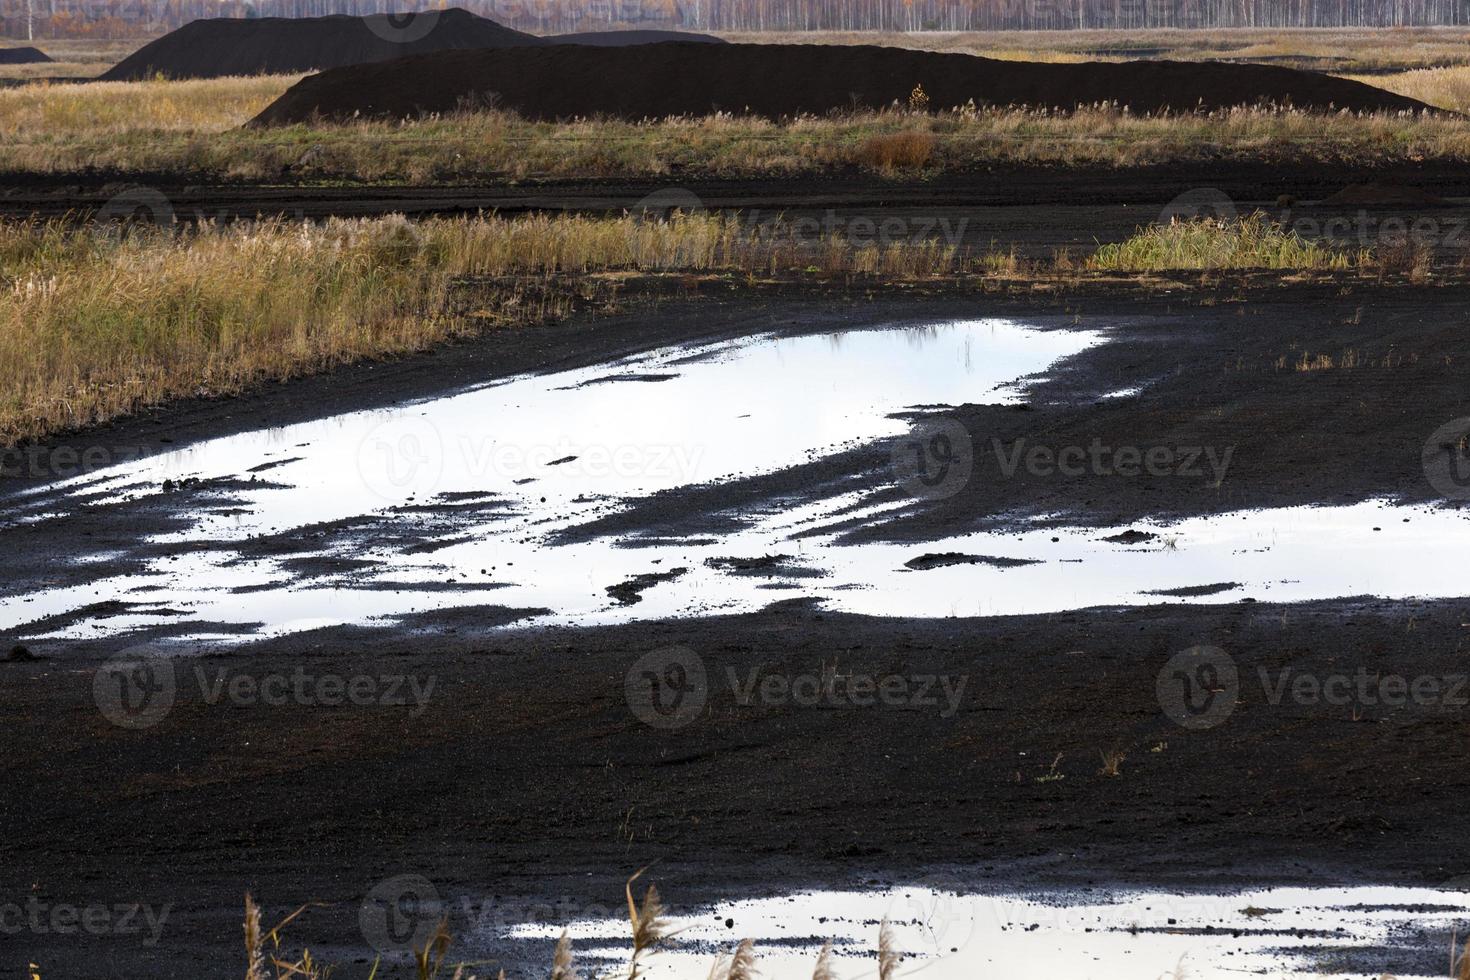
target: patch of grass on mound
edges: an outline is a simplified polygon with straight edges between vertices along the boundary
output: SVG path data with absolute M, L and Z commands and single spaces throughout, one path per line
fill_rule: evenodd
M 1364 266 L 1372 260 L 1368 250 L 1346 251 L 1304 239 L 1258 212 L 1229 222 L 1213 219 L 1175 220 L 1168 224 L 1141 228 L 1125 241 L 1100 246 L 1087 263 L 1093 270 L 1132 273 L 1178 270 L 1345 270 Z

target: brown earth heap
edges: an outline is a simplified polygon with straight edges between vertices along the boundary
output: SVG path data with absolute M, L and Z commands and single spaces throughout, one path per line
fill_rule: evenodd
M 634 48 L 545 47 L 447 52 L 332 70 L 300 81 L 254 119 L 255 124 L 293 124 L 313 118 L 401 118 L 454 111 L 465 104 L 494 104 L 535 119 L 603 116 L 632 119 L 725 112 L 777 117 L 906 104 L 918 86 L 934 110 L 967 104 L 1069 108 L 1108 101 L 1141 112 L 1183 112 L 1268 103 L 1318 110 L 1426 111 L 1425 104 L 1346 79 L 1274 66 L 1161 62 L 1038 64 L 871 46 L 661 44 Z
M 670 31 L 618 31 L 542 37 L 521 32 L 459 8 L 410 14 L 300 18 L 223 18 L 196 20 L 144 46 L 101 76 L 104 80 L 135 80 L 160 76 L 176 79 L 268 74 L 288 74 L 383 61 L 436 51 L 530 46 L 557 43 L 616 46 L 676 40 L 723 43 L 711 36 Z

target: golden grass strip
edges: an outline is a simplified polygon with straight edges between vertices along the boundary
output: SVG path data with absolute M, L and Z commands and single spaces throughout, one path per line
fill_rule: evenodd
M 569 276 L 618 270 L 725 270 L 754 274 L 802 270 L 915 277 L 952 273 L 961 260 L 955 247 L 929 242 L 853 247 L 837 240 L 753 235 L 733 216 L 676 214 L 666 221 L 569 216 L 465 217 L 410 222 L 400 216 L 315 223 L 283 220 L 166 230 L 41 222 L 0 223 L 0 445 L 113 418 L 145 404 L 203 393 L 233 393 L 261 379 L 291 377 L 366 357 L 419 349 L 495 322 L 526 322 L 562 312 L 573 302 L 573 281 L 548 305 L 525 309 L 513 285 L 488 298 L 490 309 L 472 323 L 449 306 L 456 277 Z
M 115 134 L 172 132 L 208 134 L 243 125 L 278 96 L 300 76 L 263 76 L 257 77 L 175 81 L 61 83 L 45 82 L 0 89 L 0 139 L 63 139 L 69 135 L 84 135 L 100 140 Z
M 225 225 L 208 222 L 178 230 L 51 222 L 0 222 L 0 446 L 118 417 L 140 406 L 193 395 L 234 393 L 258 381 L 318 372 L 353 360 L 415 350 L 489 327 L 537 322 L 569 311 L 590 283 L 627 272 L 691 272 L 755 277 L 858 276 L 909 282 L 958 277 L 1077 276 L 1078 264 L 1064 251 L 1047 263 L 1023 260 L 1012 248 L 977 250 L 928 238 L 858 245 L 836 234 L 806 236 L 787 226 L 753 226 L 734 214 L 674 214 L 668 218 L 560 216 L 337 219 L 316 223 L 283 219 Z M 1431 255 L 1343 250 L 1305 239 L 1257 214 L 1229 223 L 1202 220 L 1143 228 L 1123 242 L 1101 246 L 1082 266 L 1096 272 L 1142 273 L 1178 270 L 1313 270 L 1428 275 Z M 467 313 L 455 282 L 474 278 L 477 309 Z
M 859 169 L 894 172 L 877 148 L 900 137 L 925 151 L 902 159 L 929 174 L 988 165 L 1138 165 L 1196 161 L 1251 161 L 1372 165 L 1432 159 L 1470 161 L 1470 120 L 1402 114 L 1353 115 L 1243 109 L 1174 116 L 1141 116 L 1116 107 L 1091 107 L 1068 113 L 942 106 L 932 115 L 892 112 L 776 121 L 724 115 L 632 122 L 608 120 L 530 122 L 504 112 L 477 112 L 397 123 L 366 122 L 246 129 L 237 126 L 286 84 L 283 78 L 38 86 L 0 91 L 0 171 L 58 175 L 100 168 L 127 174 L 173 174 L 183 178 L 289 182 L 438 183 L 492 179 L 657 177 L 678 173 L 681 179 L 819 174 Z
M 1345 76 L 1441 108 L 1459 112 L 1470 112 L 1470 65 L 1412 70 L 1394 74 Z

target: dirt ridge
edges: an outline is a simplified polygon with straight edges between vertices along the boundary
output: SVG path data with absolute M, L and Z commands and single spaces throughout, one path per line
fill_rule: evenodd
M 161 75 L 172 79 L 207 78 L 237 75 L 290 74 L 383 61 L 438 51 L 566 44 L 594 46 L 623 46 L 676 40 L 702 44 L 723 43 L 715 36 L 653 30 L 591 32 L 549 37 L 533 36 L 457 7 L 414 14 L 356 16 L 336 15 L 307 18 L 209 18 L 193 21 L 139 49 L 100 77 L 109 81 L 139 80 Z
M 20 47 L 0 47 L 0 64 L 17 64 L 48 63 L 54 60 L 39 49 L 29 46 Z
M 468 104 L 492 104 L 537 120 L 599 116 L 636 119 L 729 112 L 776 118 L 918 103 L 939 111 L 968 104 L 1066 109 L 1111 102 L 1141 113 L 1190 112 L 1260 104 L 1290 105 L 1307 110 L 1416 112 L 1435 111 L 1423 103 L 1349 80 L 1276 66 L 1172 62 L 1049 64 L 1003 61 L 968 55 L 866 46 L 671 43 L 633 48 L 595 48 L 559 45 L 436 53 L 335 69 L 301 80 L 256 117 L 251 125 L 294 124 L 318 117 L 397 119 L 455 111 Z

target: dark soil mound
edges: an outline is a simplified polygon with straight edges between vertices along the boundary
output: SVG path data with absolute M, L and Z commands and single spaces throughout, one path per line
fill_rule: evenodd
M 1383 110 L 1428 110 L 1423 103 L 1344 79 L 1272 66 L 1168 62 L 1037 64 L 871 46 L 661 44 L 618 48 L 566 46 L 449 52 L 329 71 L 302 80 L 257 117 L 256 123 L 296 123 L 318 114 L 328 118 L 366 117 L 399 118 L 453 110 L 466 103 L 499 105 L 536 120 L 598 115 L 633 119 L 725 111 L 775 117 L 904 103 L 919 84 L 935 110 L 967 104 L 1066 108 L 1111 101 L 1139 112 L 1182 111 L 1271 103 L 1314 109 Z
M 616 47 L 643 44 L 671 42 L 681 42 L 715 44 L 726 44 L 723 39 L 707 34 L 662 30 L 619 30 L 596 32 L 582 32 L 548 36 L 542 39 L 549 44 L 575 44 L 606 47 Z
M 53 59 L 38 49 L 31 47 L 20 47 L 6 48 L 0 47 L 0 64 L 20 64 L 53 62 Z
M 305 18 L 207 19 L 194 21 L 144 46 L 101 76 L 103 80 L 135 80 L 161 74 L 170 78 L 202 78 L 241 75 L 294 73 L 383 61 L 448 49 L 472 49 L 543 44 L 542 40 L 457 8 L 415 14 Z

